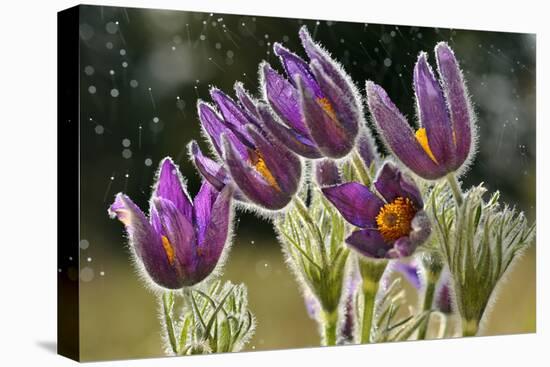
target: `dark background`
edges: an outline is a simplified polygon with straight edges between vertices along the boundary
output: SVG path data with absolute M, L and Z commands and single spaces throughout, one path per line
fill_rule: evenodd
M 282 70 L 272 51 L 272 43 L 278 41 L 304 57 L 297 32 L 304 23 L 315 38 L 332 52 L 364 93 L 364 80 L 370 79 L 383 86 L 411 123 L 415 121 L 412 69 L 420 51 L 427 51 L 435 67 L 433 48 L 438 41 L 448 41 L 461 63 L 478 118 L 479 138 L 478 153 L 470 171 L 464 177 L 466 187 L 483 181 L 490 190 L 501 190 L 503 201 L 521 208 L 533 221 L 535 213 L 535 35 L 387 25 L 124 8 L 82 6 L 80 19 L 81 167 L 81 325 L 83 359 L 144 357 L 162 354 L 155 298 L 141 284 L 129 260 L 122 225 L 108 218 L 107 209 L 117 191 L 124 191 L 146 212 L 156 167 L 163 157 L 169 155 L 179 164 L 192 196 L 198 191 L 199 177 L 187 158 L 186 143 L 196 138 L 206 152 L 208 147 L 201 139 L 195 105 L 198 98 L 209 100 L 208 89 L 214 85 L 231 94 L 234 82 L 240 79 L 251 92 L 258 92 L 258 65 L 263 59 Z M 269 224 L 248 214 L 239 213 L 235 238 L 224 277 L 249 286 L 251 308 L 258 318 L 258 331 L 247 349 L 269 349 L 319 345 L 315 323 L 308 319 L 298 289 L 286 266 Z M 486 334 L 535 331 L 535 276 L 533 247 L 518 266 L 495 306 L 495 312 L 488 321 Z

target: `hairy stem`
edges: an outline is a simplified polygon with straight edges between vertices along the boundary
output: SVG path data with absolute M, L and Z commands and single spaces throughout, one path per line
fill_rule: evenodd
M 461 189 L 460 189 L 458 181 L 454 173 L 450 173 L 445 177 L 447 178 L 447 182 L 453 193 L 456 202 L 459 207 L 462 205 L 463 201 L 463 195 Z
M 479 328 L 479 322 L 476 320 L 470 320 L 462 319 L 462 333 L 464 337 L 471 336 L 476 336 L 477 333 Z
M 163 310 L 165 326 L 171 348 L 174 354 L 178 355 L 178 344 L 176 340 L 175 332 L 171 314 L 172 308 L 171 302 L 172 302 L 171 298 L 174 295 L 170 292 L 165 292 L 162 297 L 163 305 Z
M 371 339 L 372 324 L 374 319 L 375 303 L 380 281 L 387 265 L 387 260 L 375 260 L 364 258 L 359 258 L 359 267 L 362 279 L 363 307 L 363 313 L 361 323 L 361 334 L 360 343 L 370 343 Z
M 431 312 L 432 307 L 434 298 L 435 290 L 437 279 L 435 279 L 431 276 L 428 276 L 426 289 L 424 295 L 423 307 L 423 311 Z M 419 330 L 418 339 L 422 340 L 426 339 L 426 336 L 429 325 L 430 319 L 430 315 L 428 315 L 426 322 L 424 322 Z
M 370 338 L 374 313 L 376 296 L 379 286 L 379 282 L 375 282 L 368 280 L 363 279 L 363 301 L 364 301 L 362 322 L 361 329 L 361 343 L 370 343 Z
M 336 309 L 332 311 L 322 311 L 322 325 L 323 333 L 322 338 L 323 338 L 322 342 L 324 346 L 331 346 L 336 345 L 337 335 L 337 331 L 338 313 Z

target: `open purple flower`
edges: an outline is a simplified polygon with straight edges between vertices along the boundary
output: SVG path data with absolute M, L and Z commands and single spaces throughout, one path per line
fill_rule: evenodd
M 161 163 L 155 188 L 150 201 L 150 214 L 148 219 L 142 210 L 126 195 L 121 193 L 116 194 L 115 200 L 107 211 L 112 218 L 117 218 L 124 224 L 138 264 L 142 264 L 145 271 L 156 284 L 169 289 L 178 289 L 184 286 L 191 286 L 202 281 L 213 272 L 221 257 L 228 237 L 231 211 L 230 203 L 232 194 L 232 186 L 227 186 L 220 192 L 205 180 L 202 185 L 192 204 L 178 170 L 170 158 L 165 158 Z
M 398 258 L 412 255 L 416 248 L 427 239 L 431 231 L 429 219 L 423 209 L 423 203 L 420 192 L 414 183 L 400 172 L 394 165 L 388 162 L 381 168 L 374 185 L 381 198 L 367 187 L 357 182 L 351 182 L 321 189 L 327 198 L 339 211 L 346 220 L 361 229 L 353 232 L 346 240 L 347 244 L 357 251 L 365 256 L 375 258 Z
M 384 89 L 370 81 L 366 84 L 368 105 L 380 133 L 388 148 L 409 168 L 421 177 L 431 180 L 440 178 L 452 172 L 459 171 L 464 167 L 474 151 L 474 120 L 463 77 L 453 51 L 446 43 L 441 42 L 435 47 L 435 51 L 440 81 L 437 80 L 427 61 L 425 52 L 420 54 L 414 70 L 414 85 L 421 128 L 414 132 L 404 117 L 390 99 Z
M 346 156 L 354 146 L 359 126 L 364 123 L 361 99 L 351 79 L 337 62 L 318 44 L 313 41 L 306 28 L 302 27 L 299 33 L 305 50 L 310 60 L 310 64 L 278 43 L 274 43 L 274 53 L 279 56 L 287 76 L 283 77 L 265 62 L 260 67 L 265 98 L 282 123 L 276 120 L 271 114 L 261 111 L 266 128 L 290 149 L 302 156 L 313 159 L 322 157 L 339 158 Z
M 232 180 L 238 187 L 237 198 L 245 200 L 270 210 L 277 210 L 286 206 L 297 191 L 301 175 L 301 163 L 298 157 L 285 147 L 266 134 L 259 123 L 260 115 L 258 110 L 267 108 L 256 103 L 242 88 L 241 84 L 237 83 L 235 87 L 239 102 L 235 101 L 226 94 L 215 88 L 211 89 L 211 96 L 218 108 L 201 101 L 198 102 L 198 112 L 203 129 L 209 137 L 212 144 L 223 164 L 204 156 L 195 142 L 191 142 L 190 149 L 197 168 L 204 178 L 219 189 Z

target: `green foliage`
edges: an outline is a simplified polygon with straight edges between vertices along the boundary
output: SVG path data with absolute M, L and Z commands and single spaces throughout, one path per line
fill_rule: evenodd
M 506 205 L 499 205 L 499 192 L 494 193 L 487 202 L 482 199 L 487 190 L 481 185 L 472 188 L 464 194 L 463 204 L 459 206 L 453 201 L 450 191 L 441 184 L 437 184 L 433 189 L 430 195 L 427 212 L 431 215 L 437 241 L 452 275 L 457 305 L 463 321 L 463 334 L 475 334 L 492 295 L 499 282 L 514 261 L 533 241 L 535 234 L 535 224 L 529 225 L 523 213 Z
M 230 282 L 223 283 L 219 280 L 214 282 L 207 288 L 203 290 L 197 289 L 185 289 L 183 295 L 180 307 L 176 306 L 177 297 L 175 292 L 165 292 L 162 296 L 162 311 L 164 322 L 164 329 L 171 353 L 177 355 L 202 354 L 220 352 L 232 352 L 241 350 L 243 346 L 251 337 L 254 331 L 255 323 L 254 317 L 248 308 L 247 291 L 244 285 L 234 285 Z M 178 310 L 179 312 L 179 321 L 173 321 Z

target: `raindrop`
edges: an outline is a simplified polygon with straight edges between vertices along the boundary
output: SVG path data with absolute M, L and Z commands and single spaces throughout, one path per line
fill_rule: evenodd
M 126 50 L 124 49 L 120 49 L 119 54 L 120 52 L 121 57 L 122 56 L 126 55 Z
M 100 276 L 104 276 L 105 274 L 104 270 L 103 272 L 102 270 L 100 273 Z
M 389 67 L 392 65 L 392 60 L 389 58 L 385 58 L 384 61 L 384 66 Z
M 124 149 L 122 152 L 122 157 L 126 159 L 130 159 L 132 156 L 132 151 L 129 149 Z
M 96 92 L 96 87 L 94 85 L 90 85 L 88 88 L 88 92 L 91 94 L 95 94 Z
M 85 267 L 81 270 L 80 275 L 80 279 L 84 282 L 90 282 L 94 277 L 94 272 L 92 268 L 88 267 Z
M 104 127 L 101 125 L 97 125 L 94 130 L 97 135 L 102 135 L 104 132 Z
M 87 65 L 84 69 L 85 74 L 89 76 L 93 75 L 95 71 L 93 67 L 89 65 Z
M 115 98 L 119 96 L 119 92 L 118 89 L 114 88 L 110 91 L 111 96 Z
M 108 49 L 112 49 L 113 47 L 113 43 L 109 41 L 109 42 L 106 43 L 106 48 Z
M 222 45 L 221 47 L 221 43 L 217 42 L 215 45 L 215 48 L 219 50 L 220 48 L 221 50 Z
M 89 241 L 85 239 L 81 239 L 79 243 L 79 247 L 84 250 L 88 248 L 89 246 Z
M 92 260 L 91 256 L 90 258 L 89 256 L 87 259 L 87 262 L 91 262 Z
M 128 64 L 125 60 L 123 63 L 122 61 L 122 66 L 123 68 L 127 68 Z
M 206 36 L 201 34 L 199 38 L 200 38 L 201 42 L 202 41 L 206 40 Z
M 138 85 L 138 81 L 134 79 L 132 79 L 129 84 L 131 84 L 129 85 L 133 88 L 136 88 Z
M 112 68 L 109 72 L 110 75 L 114 75 L 115 73 L 115 72 Z
M 118 28 L 118 24 L 113 22 L 108 22 L 106 25 L 106 29 L 108 33 L 113 34 L 115 34 L 117 32 Z
M 234 56 L 234 52 L 232 50 L 228 50 L 226 53 L 227 57 L 229 58 L 233 58 Z
M 86 23 L 82 23 L 84 24 L 80 24 L 79 28 L 79 32 L 80 36 L 84 41 L 88 41 L 89 40 L 93 37 L 94 33 L 94 31 L 92 27 L 88 24 Z
M 152 159 L 148 158 L 146 158 L 144 163 L 145 163 L 146 166 L 149 167 L 151 166 L 153 162 L 152 163 Z
M 158 123 L 159 122 L 159 118 L 155 116 L 154 118 L 153 116 L 153 121 L 154 123 Z
M 122 146 L 127 148 L 130 147 L 131 143 L 130 139 L 126 138 L 125 137 L 122 141 Z

